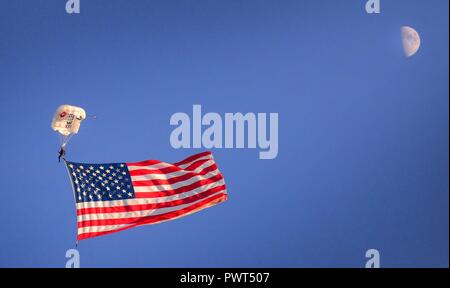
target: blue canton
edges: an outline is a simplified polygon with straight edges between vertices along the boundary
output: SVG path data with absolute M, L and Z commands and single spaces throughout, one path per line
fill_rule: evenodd
M 67 162 L 68 170 L 73 184 L 76 201 L 78 203 L 84 202 L 105 201 L 131 199 L 135 197 L 135 193 L 131 182 L 131 178 L 127 167 L 125 163 L 101 164 L 87 164 Z

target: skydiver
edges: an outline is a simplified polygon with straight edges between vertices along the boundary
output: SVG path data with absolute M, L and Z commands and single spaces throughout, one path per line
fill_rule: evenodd
M 65 160 L 64 155 L 65 157 L 65 152 L 64 147 L 61 146 L 61 148 L 59 152 L 58 161 L 59 163 L 62 157 L 64 161 Z

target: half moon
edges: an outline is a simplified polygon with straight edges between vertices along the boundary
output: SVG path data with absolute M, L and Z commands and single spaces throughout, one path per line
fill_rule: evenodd
M 421 40 L 419 35 L 417 31 L 411 27 L 407 26 L 403 26 L 401 29 L 402 40 L 404 52 L 406 57 L 410 57 L 417 53 L 419 49 L 421 44 Z

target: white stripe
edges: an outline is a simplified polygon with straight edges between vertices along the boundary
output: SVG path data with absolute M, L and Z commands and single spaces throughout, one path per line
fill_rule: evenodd
M 118 225 L 114 225 L 98 226 L 94 226 L 78 228 L 78 235 L 86 233 L 104 232 L 109 231 L 116 230 L 124 227 L 134 225 L 132 224 L 120 224 Z
M 210 159 L 213 160 L 211 156 L 212 155 L 207 155 L 195 160 L 188 163 L 182 165 L 176 166 L 172 164 L 163 162 L 151 165 L 145 166 L 131 165 L 127 165 L 129 171 L 131 171 L 143 169 L 149 169 L 156 170 L 169 167 L 178 167 L 182 169 L 184 169 L 186 168 L 195 162 L 202 160 Z
M 180 176 L 187 174 L 198 173 L 200 173 L 205 169 L 213 165 L 214 165 L 214 161 L 207 161 L 201 165 L 196 169 L 193 171 L 178 171 L 170 173 L 164 174 L 151 174 L 143 175 L 131 176 L 132 180 L 134 181 L 155 180 L 165 180 Z
M 171 184 L 158 185 L 150 186 L 133 186 L 135 193 L 150 192 L 163 192 L 168 190 L 172 190 L 176 189 L 193 184 L 202 180 L 207 180 L 221 173 L 217 170 L 214 171 L 208 174 L 208 176 L 204 175 L 195 176 L 187 180 Z
M 113 207 L 135 205 L 148 204 L 159 203 L 169 201 L 166 199 L 172 199 L 169 197 L 175 196 L 174 194 L 169 196 L 151 198 L 129 199 L 123 200 L 103 201 L 85 202 L 77 203 L 77 209 L 89 208 L 100 207 Z M 206 190 L 214 188 L 225 184 L 224 179 L 198 187 L 189 191 L 184 192 L 176 195 L 181 195 L 180 196 L 180 200 L 186 197 L 189 197 L 185 195 L 192 195 L 196 193 L 200 193 Z
M 176 210 L 182 209 L 186 207 L 207 199 L 217 194 L 224 194 L 225 189 L 216 192 L 212 194 L 205 198 L 194 201 L 194 202 L 182 204 L 174 206 L 154 209 L 140 210 L 136 211 L 124 212 L 100 213 L 96 214 L 89 214 L 81 215 L 77 216 L 78 222 L 88 220 L 116 219 L 124 218 L 128 218 L 143 217 L 154 215 L 158 215 Z
M 129 224 L 123 224 L 111 225 L 95 226 L 91 226 L 78 228 L 78 235 L 86 233 L 99 232 L 103 232 L 115 230 L 129 226 L 134 225 L 133 223 Z M 149 224 L 155 224 L 164 221 L 171 220 L 184 216 L 188 215 L 197 211 L 197 210 L 202 208 L 203 207 L 199 207 L 199 208 L 189 212 L 169 219 L 163 220 L 157 222 L 151 223 Z M 204 199 L 199 200 L 198 202 L 207 200 L 215 196 L 213 195 L 210 197 L 208 197 Z M 173 211 L 181 210 L 180 206 L 179 206 Z M 193 205 L 197 202 L 193 202 L 195 203 L 191 203 L 188 205 Z

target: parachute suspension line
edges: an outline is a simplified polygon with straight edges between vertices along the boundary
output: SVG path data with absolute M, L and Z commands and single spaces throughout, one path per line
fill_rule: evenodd
M 62 145 L 62 147 L 65 147 L 70 140 L 73 136 L 75 134 L 70 134 L 64 137 L 64 139 L 65 139 Z
M 65 152 L 63 148 L 65 140 L 65 136 L 61 134 L 59 136 L 60 149 L 58 153 L 58 162 L 61 162 L 61 158 L 63 158 L 63 161 L 64 159 L 63 155 L 64 157 Z
M 67 160 L 65 159 L 66 153 L 66 146 L 67 144 L 70 140 L 74 134 L 71 134 L 64 136 L 65 135 L 61 135 L 61 144 L 58 156 L 58 162 L 62 162 L 61 161 L 62 158 L 65 162 Z

